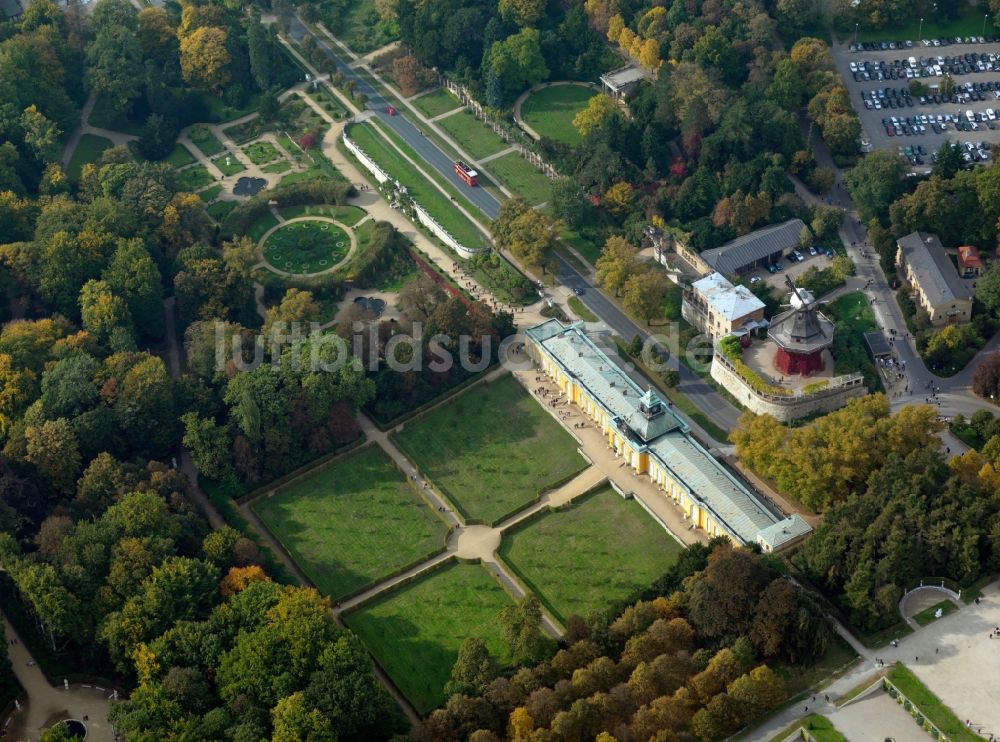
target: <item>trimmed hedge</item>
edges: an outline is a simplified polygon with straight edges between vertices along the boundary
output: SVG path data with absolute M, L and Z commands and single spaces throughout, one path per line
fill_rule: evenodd
M 282 184 L 273 189 L 266 189 L 246 201 L 239 204 L 224 218 L 220 227 L 220 236 L 224 239 L 245 234 L 254 222 L 269 211 L 269 201 L 275 200 L 279 208 L 300 205 L 321 203 L 326 204 L 345 205 L 348 198 L 357 195 L 356 190 L 352 184 L 344 182 L 320 180 L 307 180 Z

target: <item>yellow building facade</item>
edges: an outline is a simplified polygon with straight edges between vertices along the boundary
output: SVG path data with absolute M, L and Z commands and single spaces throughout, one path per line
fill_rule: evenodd
M 781 538 L 789 533 L 797 533 L 796 540 L 809 530 L 797 515 L 787 519 L 774 512 L 691 437 L 688 426 L 650 389 L 643 391 L 575 325 L 565 326 L 557 320 L 550 320 L 527 331 L 526 351 L 539 370 L 557 385 L 562 395 L 589 417 L 606 438 L 608 446 L 639 476 L 647 474 L 663 494 L 679 506 L 694 525 L 711 537 L 724 535 L 738 544 L 766 541 L 762 546 L 769 551 L 787 545 Z

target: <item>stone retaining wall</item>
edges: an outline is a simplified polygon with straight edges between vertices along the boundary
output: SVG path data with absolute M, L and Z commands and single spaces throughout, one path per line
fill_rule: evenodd
M 831 380 L 831 385 L 813 394 L 805 394 L 786 397 L 765 396 L 755 390 L 737 374 L 733 368 L 716 354 L 711 367 L 711 377 L 733 395 L 739 403 L 756 414 L 768 414 L 776 418 L 779 422 L 786 423 L 816 413 L 827 413 L 846 405 L 849 400 L 867 395 L 868 391 L 862 379 L 845 384 L 837 385 L 837 379 Z

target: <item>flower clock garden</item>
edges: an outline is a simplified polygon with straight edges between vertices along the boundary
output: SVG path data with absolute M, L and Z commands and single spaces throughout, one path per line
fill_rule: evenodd
M 333 269 L 349 256 L 353 242 L 348 228 L 331 220 L 319 218 L 308 218 L 282 223 L 269 232 L 263 239 L 263 256 L 270 266 L 280 272 L 292 274 L 314 274 Z

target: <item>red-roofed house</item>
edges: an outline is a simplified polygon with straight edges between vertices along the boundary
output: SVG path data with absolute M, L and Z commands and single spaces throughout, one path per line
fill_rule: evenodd
M 983 271 L 983 264 L 977 248 L 973 246 L 960 246 L 958 249 L 958 259 L 960 275 L 964 278 L 972 278 L 980 276 Z

